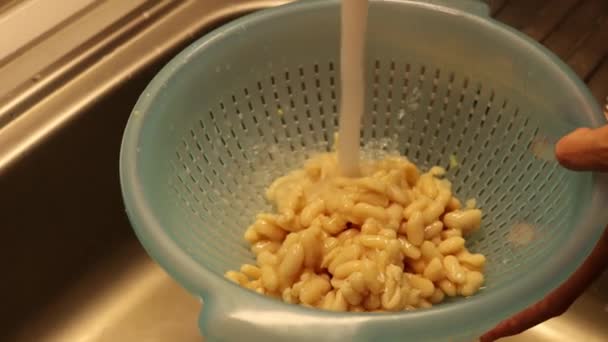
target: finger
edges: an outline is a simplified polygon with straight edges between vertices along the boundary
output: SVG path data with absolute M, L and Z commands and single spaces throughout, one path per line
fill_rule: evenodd
M 489 332 L 483 335 L 480 339 L 483 342 L 490 342 L 502 337 L 510 336 L 518 334 L 528 329 L 549 319 L 560 315 L 566 311 L 570 306 L 603 272 L 608 266 L 608 227 L 590 255 L 576 272 L 562 285 L 551 293 L 538 303 L 507 320 L 502 322 Z
M 593 171 L 608 172 L 608 126 L 596 129 L 583 128 L 578 129 L 561 139 L 556 146 L 556 157 L 563 166 L 570 169 L 580 171 Z

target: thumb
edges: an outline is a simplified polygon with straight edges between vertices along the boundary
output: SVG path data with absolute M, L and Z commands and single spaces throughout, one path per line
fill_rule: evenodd
M 556 157 L 563 166 L 570 169 L 578 171 L 591 171 L 608 172 L 608 125 L 597 129 L 582 128 L 578 129 L 561 139 L 556 146 Z

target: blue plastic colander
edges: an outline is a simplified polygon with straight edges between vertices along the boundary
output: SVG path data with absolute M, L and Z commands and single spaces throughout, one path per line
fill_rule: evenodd
M 327 312 L 286 304 L 241 288 L 222 277 L 225 271 L 255 260 L 242 236 L 258 211 L 268 209 L 262 192 L 272 179 L 300 165 L 311 151 L 328 149 L 337 128 L 340 92 L 339 71 L 340 10 L 338 1 L 301 1 L 246 16 L 203 37 L 172 60 L 149 85 L 133 110 L 124 136 L 120 168 L 123 192 L 129 217 L 144 247 L 176 280 L 205 302 L 198 324 L 207 340 L 238 341 L 309 341 L 314 339 L 338 341 L 415 341 L 460 340 L 476 336 L 512 314 L 537 301 L 569 276 L 589 253 L 608 218 L 608 183 L 603 175 L 566 171 L 553 159 L 552 146 L 561 136 L 579 126 L 595 127 L 603 123 L 600 108 L 574 73 L 542 46 L 489 17 L 486 6 L 473 1 L 373 1 L 370 7 L 368 37 L 367 114 L 364 118 L 362 140 L 383 148 L 390 144 L 423 168 L 457 159 L 459 166 L 450 168 L 449 176 L 460 199 L 475 197 L 485 214 L 482 229 L 469 241 L 469 248 L 488 256 L 486 288 L 469 299 L 453 300 L 426 310 L 381 314 Z

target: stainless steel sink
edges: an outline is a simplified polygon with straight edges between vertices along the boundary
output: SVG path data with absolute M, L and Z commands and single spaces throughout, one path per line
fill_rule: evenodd
M 0 264 L 6 275 L 0 285 L 2 308 L 0 312 L 0 341 L 110 342 L 123 341 L 202 341 L 196 322 L 201 303 L 178 285 L 148 257 L 135 238 L 124 212 L 118 178 L 118 154 L 122 132 L 132 106 L 147 83 L 171 56 L 201 34 L 232 18 L 257 9 L 280 4 L 287 1 L 210 0 L 206 1 L 149 1 L 147 5 L 129 12 L 128 17 L 88 43 L 78 47 L 77 55 L 88 54 L 89 58 L 65 58 L 33 80 L 10 90 L 0 89 L 0 209 L 4 245 L 0 249 Z M 608 341 L 608 275 L 604 275 L 565 315 L 504 341 Z M 5 64 L 0 63 L 0 76 Z

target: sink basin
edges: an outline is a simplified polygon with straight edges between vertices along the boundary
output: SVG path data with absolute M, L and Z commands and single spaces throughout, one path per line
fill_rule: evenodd
M 0 127 L 0 199 L 4 246 L 0 250 L 0 266 L 8 272 L 0 286 L 3 308 L 0 312 L 0 341 L 73 341 L 77 342 L 126 341 L 203 341 L 197 326 L 197 317 L 202 304 L 178 285 L 148 257 L 133 234 L 123 209 L 118 176 L 118 153 L 124 126 L 136 99 L 153 76 L 174 54 L 197 37 L 229 19 L 257 9 L 280 4 L 287 1 L 231 1 L 157 1 L 173 6 L 154 17 L 142 15 L 142 24 L 117 37 L 112 49 L 94 44 L 84 50 L 91 53 L 104 47 L 102 57 L 69 67 L 83 69 L 78 73 L 70 72 L 58 81 L 46 84 L 43 92 L 28 92 L 28 87 L 22 88 L 23 102 L 0 102 L 0 118 L 3 108 L 16 119 Z M 564 315 L 504 341 L 608 341 L 608 274 L 604 274 Z M 36 101 L 26 101 L 34 93 Z

